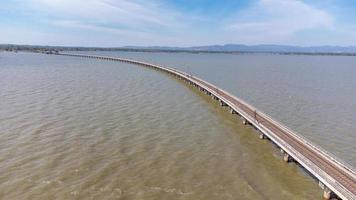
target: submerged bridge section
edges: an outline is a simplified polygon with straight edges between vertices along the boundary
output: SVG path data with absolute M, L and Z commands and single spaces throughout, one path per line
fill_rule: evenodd
M 319 180 L 319 186 L 324 189 L 324 198 L 329 199 L 334 197 L 338 197 L 344 200 L 356 200 L 356 176 L 355 169 L 324 150 L 320 147 L 316 146 L 306 139 L 292 131 L 283 125 L 257 109 L 240 99 L 214 85 L 199 78 L 178 70 L 172 68 L 160 66 L 144 62 L 128 59 L 113 57 L 90 55 L 86 55 L 66 53 L 57 53 L 56 55 L 70 56 L 106 60 L 123 62 L 142 66 L 165 72 L 185 81 L 190 84 L 196 87 L 201 91 L 219 101 L 221 106 L 229 106 L 231 114 L 236 114 L 242 118 L 244 124 L 250 124 L 260 131 L 260 139 L 268 138 L 278 146 L 284 154 L 284 160 L 287 162 L 293 161 L 298 163 L 308 171 L 312 175 Z

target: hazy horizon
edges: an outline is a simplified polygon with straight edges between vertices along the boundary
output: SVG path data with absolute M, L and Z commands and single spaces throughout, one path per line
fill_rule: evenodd
M 96 46 L 74 45 L 57 45 L 43 44 L 17 43 L 0 43 L 0 45 L 4 45 L 25 46 L 39 46 L 60 47 L 70 47 L 77 48 L 75 47 L 82 48 L 129 48 L 133 47 L 142 48 L 161 48 L 159 47 L 166 48 L 191 48 L 202 47 L 219 46 L 224 47 L 222 46 L 235 45 L 239 45 L 248 47 L 261 46 L 275 46 L 296 47 L 301 48 L 326 47 L 335 47 L 350 48 L 348 47 L 356 48 L 356 45 L 330 45 L 326 44 L 322 45 L 300 45 L 282 44 L 262 43 L 250 45 L 241 43 L 225 43 L 219 44 L 215 43 L 203 45 L 188 45 L 184 46 L 164 45 L 134 45 L 112 46 Z

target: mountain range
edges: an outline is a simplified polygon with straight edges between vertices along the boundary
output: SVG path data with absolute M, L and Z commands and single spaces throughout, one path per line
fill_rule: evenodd
M 184 51 L 200 51 L 223 52 L 275 52 L 288 53 L 286 52 L 295 53 L 299 53 L 297 52 L 304 53 L 356 53 L 356 46 L 310 46 L 302 47 L 304 46 L 281 45 L 268 44 L 254 45 L 232 44 L 227 44 L 223 45 L 210 45 L 204 46 L 182 47 L 177 47 L 155 46 L 126 46 L 122 48 L 135 49 L 160 50 Z
M 86 47 L 64 46 L 52 46 L 30 45 L 1 44 L 0 44 L 0 50 L 23 50 L 25 51 L 42 50 L 75 51 L 90 51 L 95 50 L 102 51 L 136 51 L 165 52 L 202 52 L 215 53 L 213 52 L 222 53 L 270 53 L 293 54 L 321 54 L 344 55 L 356 55 L 356 46 L 303 46 L 281 45 L 270 44 L 252 45 L 235 44 L 215 45 L 185 47 L 154 46 L 134 46 L 112 47 Z

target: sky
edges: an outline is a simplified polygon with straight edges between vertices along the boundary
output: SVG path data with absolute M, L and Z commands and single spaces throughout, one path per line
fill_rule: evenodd
M 221 44 L 245 44 L 249 45 L 262 44 L 278 44 L 308 46 L 330 45 L 349 46 L 356 46 L 356 0 L 201 0 L 0 0 L 0 44 L 22 44 L 45 45 L 118 47 L 123 46 L 178 46 L 182 47 Z

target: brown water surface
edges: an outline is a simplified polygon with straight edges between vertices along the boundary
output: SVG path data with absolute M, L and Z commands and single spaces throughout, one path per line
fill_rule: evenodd
M 137 66 L 114 62 L 76 58 L 23 53 L 0 53 L 0 199 L 195 199 L 319 199 L 322 193 L 315 181 L 296 165 L 284 163 L 278 150 L 266 140 L 259 140 L 255 130 L 242 124 L 240 120 L 222 109 L 216 102 L 180 81 L 164 74 Z

